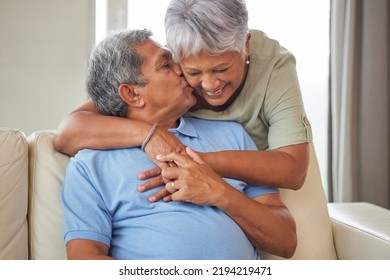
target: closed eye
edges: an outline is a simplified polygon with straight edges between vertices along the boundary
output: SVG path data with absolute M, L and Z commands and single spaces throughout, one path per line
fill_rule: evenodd
M 174 62 L 171 54 L 168 51 L 162 54 L 161 56 L 160 63 L 161 61 L 159 68 L 158 66 L 159 71 L 161 68 L 162 70 L 171 69 L 173 66 Z
M 215 73 L 223 73 L 227 71 L 229 69 L 217 69 L 212 71 Z
M 166 68 L 170 69 L 172 66 L 173 62 L 172 61 L 168 61 L 162 65 L 161 68 Z
M 191 73 L 186 73 L 188 76 L 193 77 L 200 75 L 200 72 L 195 72 Z

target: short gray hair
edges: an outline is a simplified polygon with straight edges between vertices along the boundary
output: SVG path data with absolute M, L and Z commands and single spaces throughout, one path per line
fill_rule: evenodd
M 91 98 L 99 110 L 106 115 L 125 117 L 127 113 L 128 106 L 121 98 L 118 93 L 118 86 L 123 83 L 141 86 L 145 86 L 147 82 L 142 74 L 141 69 L 144 59 L 137 54 L 134 50 L 134 46 L 141 44 L 150 39 L 152 32 L 145 29 L 143 30 L 129 30 L 120 32 L 107 37 L 93 48 L 89 61 L 87 84 L 87 90 Z
M 167 45 L 173 53 L 175 59 L 178 60 L 183 57 L 197 54 L 202 50 L 212 55 L 218 55 L 228 51 L 236 51 L 240 52 L 244 50 L 248 31 L 248 12 L 244 0 L 171 0 L 166 12 L 165 19 L 165 25 Z

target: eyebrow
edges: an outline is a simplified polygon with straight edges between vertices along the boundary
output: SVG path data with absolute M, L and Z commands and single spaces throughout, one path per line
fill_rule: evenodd
M 222 63 L 212 67 L 211 69 L 222 68 L 230 67 L 231 65 L 230 66 L 229 62 L 225 62 L 227 63 Z M 198 69 L 194 68 L 183 65 L 183 68 L 188 71 L 188 70 L 193 71 L 201 71 Z
M 163 52 L 158 58 L 155 63 L 156 68 L 157 67 L 160 67 L 163 62 L 167 60 L 171 59 L 172 56 L 170 52 L 166 50 L 163 51 Z

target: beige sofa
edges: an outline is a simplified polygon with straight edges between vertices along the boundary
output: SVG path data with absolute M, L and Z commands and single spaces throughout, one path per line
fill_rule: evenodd
M 62 240 L 62 213 L 60 201 L 60 194 L 61 184 L 69 158 L 55 151 L 52 144 L 55 131 L 38 131 L 27 137 L 20 131 L 8 128 L 0 128 L 0 259 L 66 259 L 65 247 Z M 305 184 L 300 191 L 281 191 L 283 198 L 296 219 L 298 235 L 298 247 L 292 259 L 390 259 L 390 211 L 368 203 L 331 203 L 327 204 L 322 186 L 315 152 L 312 146 L 309 170 Z M 262 252 L 262 259 L 279 259 L 274 256 Z

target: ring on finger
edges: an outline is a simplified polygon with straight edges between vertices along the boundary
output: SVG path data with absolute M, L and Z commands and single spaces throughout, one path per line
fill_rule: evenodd
M 178 189 L 175 185 L 174 181 L 171 181 L 171 185 L 172 189 L 178 190 Z

